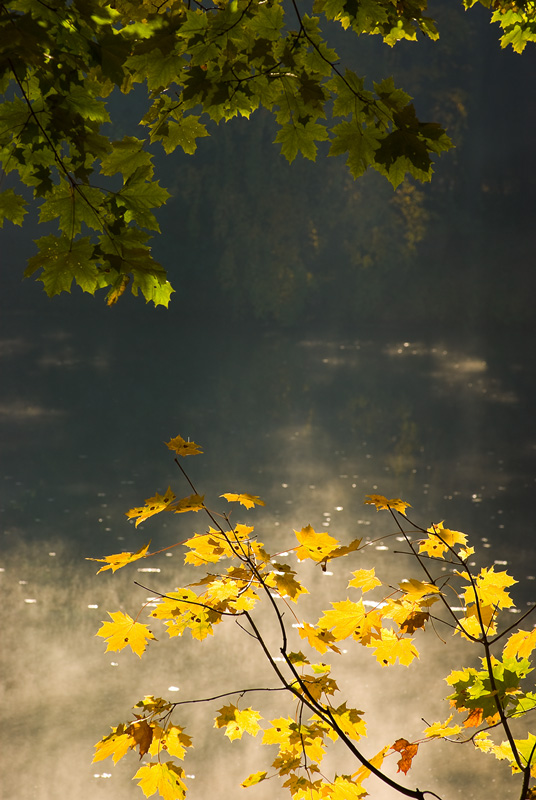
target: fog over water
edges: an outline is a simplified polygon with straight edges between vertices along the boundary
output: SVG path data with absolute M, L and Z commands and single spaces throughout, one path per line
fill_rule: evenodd
M 96 564 L 83 559 L 138 548 L 151 538 L 153 551 L 205 527 L 197 514 L 166 520 L 157 517 L 134 529 L 123 513 L 170 484 L 178 496 L 189 492 L 163 443 L 179 433 L 201 443 L 206 453 L 186 462 L 194 484 L 216 506 L 223 491 L 246 491 L 266 499 L 266 508 L 234 516 L 255 525 L 260 539 L 274 552 L 292 544 L 292 531 L 310 523 L 346 542 L 361 535 L 377 541 L 367 550 L 335 564 L 332 577 L 310 570 L 310 619 L 328 606 L 330 599 L 345 599 L 349 571 L 373 566 L 392 582 L 417 575 L 417 568 L 392 552 L 399 547 L 388 518 L 363 505 L 364 494 L 376 492 L 408 499 L 415 519 L 427 525 L 440 520 L 467 533 L 476 546 L 478 564 L 505 563 L 520 582 L 513 592 L 521 607 L 535 599 L 533 519 L 535 439 L 528 424 L 535 378 L 514 339 L 501 352 L 517 352 L 515 362 L 478 341 L 449 341 L 444 336 L 400 339 L 380 334 L 340 338 L 229 329 L 222 344 L 218 330 L 189 326 L 188 335 L 173 334 L 173 323 L 163 319 L 158 330 L 148 325 L 146 308 L 117 317 L 95 304 L 59 299 L 61 314 L 51 313 L 49 301 L 32 299 L 40 314 L 11 314 L 2 321 L 2 370 L 5 377 L 2 405 L 3 481 L 3 649 L 3 759 L 7 765 L 1 797 L 47 800 L 61 796 L 129 800 L 141 791 L 130 781 L 138 766 L 133 754 L 114 768 L 110 759 L 91 766 L 93 744 L 128 715 L 129 708 L 146 694 L 184 700 L 248 686 L 276 685 L 247 636 L 231 624 L 207 643 L 166 639 L 162 630 L 141 660 L 129 652 L 104 654 L 104 642 L 94 636 L 107 612 L 122 609 L 134 616 L 150 594 L 132 584 L 136 580 L 162 593 L 189 580 L 178 549 L 154 561 L 96 577 Z M 447 717 L 445 674 L 465 663 L 431 633 L 420 664 L 382 670 L 369 652 L 355 646 L 350 661 L 335 657 L 332 664 L 344 699 L 365 711 L 371 739 L 365 750 L 371 755 L 392 739 L 419 737 L 424 723 Z M 176 719 L 194 738 L 195 747 L 185 765 L 192 798 L 234 797 L 241 779 L 266 765 L 254 742 L 230 743 L 211 724 L 220 702 L 181 709 Z M 406 782 L 453 797 L 466 796 L 468 779 L 474 800 L 489 798 L 491 777 L 508 797 L 508 769 L 468 750 L 467 773 L 458 770 L 456 745 L 430 745 L 419 756 Z M 249 699 L 269 719 L 289 712 L 262 696 Z M 252 798 L 284 797 L 284 791 L 271 782 L 247 790 Z M 372 796 L 388 800 L 394 792 L 378 786 Z

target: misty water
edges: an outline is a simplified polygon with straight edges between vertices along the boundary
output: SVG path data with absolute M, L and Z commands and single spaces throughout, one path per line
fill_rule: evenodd
M 122 609 L 135 616 L 150 594 L 134 585 L 134 579 L 160 593 L 190 580 L 178 548 L 155 560 L 96 576 L 96 563 L 84 559 L 137 548 L 152 539 L 152 550 L 172 544 L 206 525 L 196 515 L 151 520 L 135 529 L 123 513 L 170 484 L 179 497 L 190 493 L 163 442 L 180 433 L 203 445 L 204 455 L 186 460 L 194 484 L 216 508 L 222 491 L 250 492 L 266 500 L 266 508 L 237 514 L 234 519 L 254 523 L 260 539 L 273 551 L 292 545 L 292 530 L 311 524 L 345 542 L 360 536 L 378 540 L 366 551 L 339 562 L 327 577 L 310 570 L 311 610 L 323 610 L 331 599 L 344 599 L 349 571 L 372 566 L 394 581 L 417 575 L 417 568 L 392 552 L 399 546 L 387 517 L 362 504 L 366 493 L 376 492 L 409 500 L 414 518 L 426 525 L 439 520 L 470 535 L 478 564 L 505 564 L 519 581 L 512 592 L 521 609 L 536 598 L 533 509 L 536 442 L 531 418 L 535 379 L 528 340 L 504 332 L 496 339 L 412 330 L 407 336 L 366 328 L 356 335 L 316 336 L 314 330 L 288 331 L 227 325 L 222 336 L 222 319 L 179 327 L 177 312 L 150 311 L 141 306 L 111 310 L 77 297 L 49 301 L 30 291 L 31 299 L 2 318 L 2 506 L 3 674 L 2 798 L 53 800 L 59 796 L 129 800 L 141 793 L 130 780 L 139 766 L 133 754 L 114 768 L 110 760 L 91 765 L 93 744 L 128 715 L 129 708 L 146 694 L 184 700 L 253 685 L 275 685 L 248 636 L 231 626 L 207 644 L 178 638 L 167 642 L 162 630 L 141 661 L 132 652 L 106 653 L 103 640 L 93 636 L 108 612 Z M 382 670 L 368 652 L 356 651 L 333 665 L 344 698 L 365 712 L 372 738 L 365 751 L 372 754 L 392 739 L 419 737 L 424 723 L 448 717 L 444 677 L 472 654 L 458 656 L 431 633 L 422 664 Z M 176 719 L 194 739 L 195 748 L 185 766 L 192 798 L 236 797 L 239 782 L 265 764 L 254 743 L 229 743 L 210 722 L 221 703 L 182 708 Z M 448 798 L 466 795 L 470 776 L 471 798 L 489 798 L 491 779 L 499 797 L 508 797 L 508 769 L 467 750 L 467 773 L 457 765 L 457 745 L 430 745 L 417 760 L 406 784 L 430 788 Z M 284 797 L 286 792 L 274 781 L 246 791 L 251 798 Z M 288 712 L 261 697 L 250 699 L 269 719 Z M 387 800 L 394 792 L 370 783 L 376 797 Z

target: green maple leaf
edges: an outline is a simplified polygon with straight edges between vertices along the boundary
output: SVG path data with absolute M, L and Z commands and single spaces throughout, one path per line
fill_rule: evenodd
M 322 141 L 328 139 L 328 133 L 326 127 L 320 124 L 311 122 L 303 123 L 290 121 L 279 130 L 274 141 L 281 144 L 281 152 L 291 164 L 299 151 L 303 156 L 313 161 L 316 159 L 317 151 L 317 147 L 315 141 Z
M 112 142 L 112 149 L 109 154 L 104 157 L 101 162 L 101 172 L 103 175 L 110 176 L 120 172 L 127 180 L 139 167 L 150 166 L 151 162 L 151 155 L 144 150 L 144 141 L 136 138 L 125 136 L 122 140 Z
M 24 276 L 29 276 L 38 269 L 42 269 L 44 273 L 37 279 L 43 282 L 46 293 L 51 297 L 64 291 L 70 292 L 73 278 L 85 292 L 94 293 L 98 285 L 99 274 L 94 257 L 94 247 L 87 236 L 73 241 L 65 236 L 59 237 L 49 235 L 37 240 L 39 250 L 38 254 L 29 259 L 28 266 Z
M 166 153 L 171 153 L 177 146 L 181 146 L 184 152 L 190 155 L 194 154 L 197 148 L 196 138 L 205 137 L 209 135 L 205 125 L 199 122 L 199 116 L 191 116 L 189 115 L 176 122 L 172 121 L 168 123 L 165 135 L 161 135 L 153 134 L 152 139 L 162 139 L 162 144 Z
M 6 219 L 17 225 L 22 225 L 24 216 L 26 213 L 26 202 L 22 196 L 15 193 L 13 189 L 8 189 L 0 193 L 0 227 L 3 227 L 4 220 Z

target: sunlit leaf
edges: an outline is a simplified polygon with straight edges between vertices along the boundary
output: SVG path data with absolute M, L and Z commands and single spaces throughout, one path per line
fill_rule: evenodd
M 146 648 L 146 644 L 148 640 L 155 640 L 154 636 L 146 625 L 134 621 L 129 615 L 122 612 L 108 612 L 113 622 L 103 622 L 101 627 L 96 635 L 105 639 L 107 643 L 107 647 L 106 652 L 110 651 L 118 652 L 128 646 L 141 658 L 142 655 Z
M 226 493 L 219 496 L 225 498 L 229 502 L 238 502 L 242 505 L 248 509 L 252 508 L 256 505 L 264 506 L 266 504 L 259 497 L 248 494 L 242 494 Z
M 125 552 L 119 554 L 113 555 L 98 559 L 96 558 L 86 558 L 86 560 L 91 560 L 104 563 L 105 565 L 98 570 L 97 574 L 103 571 L 110 569 L 114 572 L 130 563 L 131 563 L 146 556 L 150 543 L 150 542 L 135 553 Z

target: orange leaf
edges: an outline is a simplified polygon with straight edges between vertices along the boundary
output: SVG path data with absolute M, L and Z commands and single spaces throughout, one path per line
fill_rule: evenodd
M 392 745 L 391 749 L 400 753 L 401 753 L 401 759 L 397 762 L 398 768 L 398 772 L 402 771 L 406 775 L 412 764 L 412 760 L 418 752 L 418 744 L 413 743 L 413 744 L 402 738 L 400 738 Z

